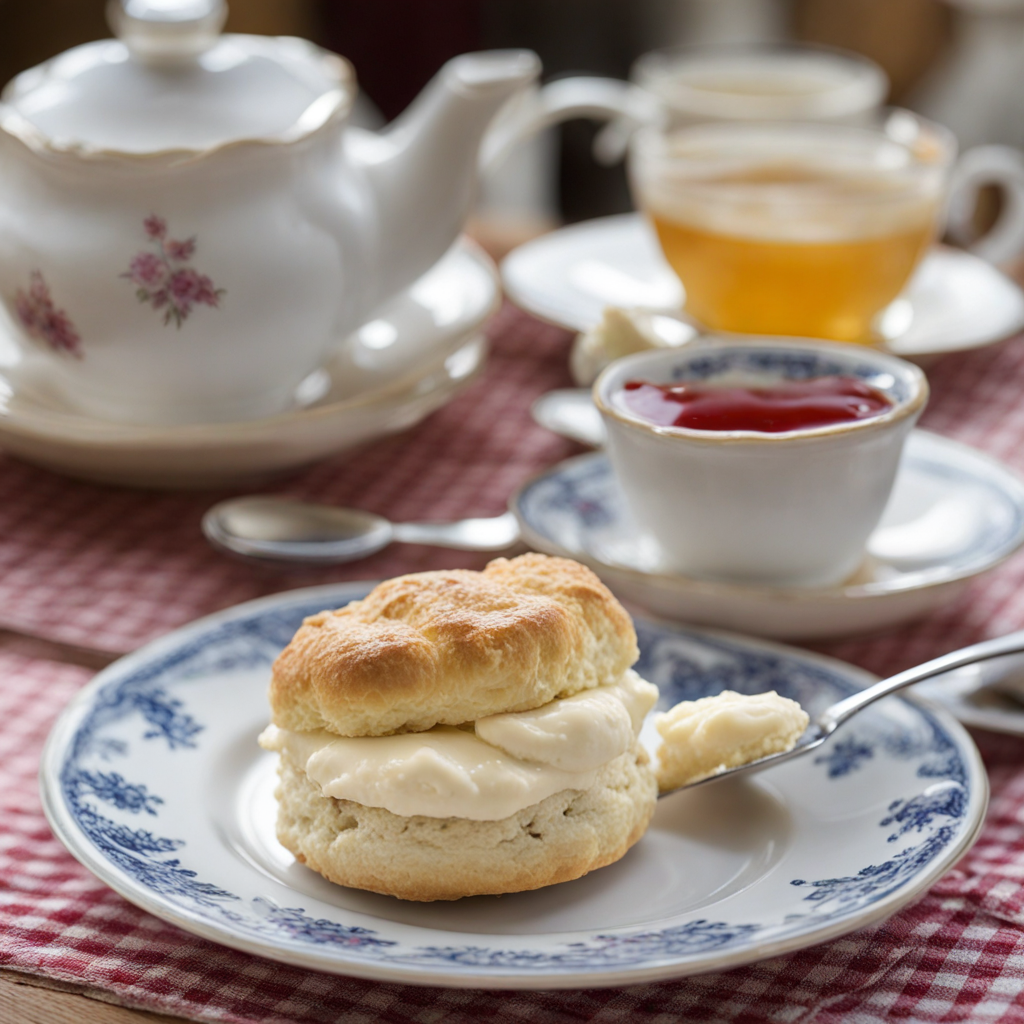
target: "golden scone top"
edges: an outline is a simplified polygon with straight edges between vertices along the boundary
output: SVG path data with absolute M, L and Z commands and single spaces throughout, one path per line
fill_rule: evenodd
M 274 664 L 270 690 L 272 720 L 278 727 L 295 730 L 326 729 L 342 736 L 372 736 L 429 729 L 437 724 L 458 725 L 500 712 L 528 710 L 594 686 L 615 683 L 638 656 L 635 632 L 628 614 L 592 571 L 572 560 L 531 554 L 492 561 L 483 571 L 453 570 L 406 575 L 379 584 L 364 600 L 308 618 Z

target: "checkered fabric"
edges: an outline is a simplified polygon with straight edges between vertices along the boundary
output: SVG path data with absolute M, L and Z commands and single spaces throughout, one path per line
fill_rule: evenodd
M 882 925 L 830 943 L 722 974 L 625 989 L 546 993 L 503 993 L 417 988 L 367 982 L 290 968 L 206 943 L 135 909 L 84 871 L 50 834 L 39 807 L 35 769 L 45 735 L 62 706 L 89 677 L 89 671 L 0 650 L 0 966 L 98 992 L 114 1001 L 201 1020 L 285 1024 L 344 1022 L 607 1022 L 752 1022 L 1024 1021 L 1024 741 L 980 735 L 994 790 L 989 822 L 973 851 L 921 900 Z M 328 572 L 269 575 L 223 559 L 208 550 L 197 533 L 200 514 L 218 495 L 157 495 L 79 484 L 9 461 L 0 466 L 0 623 L 71 643 L 126 650 L 199 614 L 275 590 L 333 580 L 374 577 L 445 565 L 478 566 L 484 558 L 424 548 L 398 547 L 355 566 Z M 526 409 L 536 393 L 564 384 L 567 335 L 506 308 L 493 324 L 494 359 L 481 381 L 411 435 L 384 441 L 351 460 L 326 463 L 272 489 L 283 493 L 369 508 L 399 519 L 497 513 L 514 487 L 540 467 L 571 453 L 573 447 L 531 425 Z M 934 397 L 924 425 L 988 451 L 1024 472 L 1024 340 L 948 359 L 930 369 Z M 921 623 L 878 638 L 829 645 L 829 652 L 885 673 L 974 640 L 1024 627 L 1023 557 L 1017 557 L 975 584 L 961 599 Z
M 418 988 L 338 977 L 276 964 L 200 940 L 129 905 L 78 865 L 49 832 L 40 808 L 36 776 L 39 751 L 54 717 L 89 676 L 88 670 L 0 652 L 0 965 L 101 992 L 118 1002 L 202 1020 L 278 1024 L 437 1022 L 471 1024 L 487 1019 L 499 1024 L 561 1024 L 565 1022 L 781 1022 L 970 1021 L 1024 1021 L 1024 742 L 995 738 L 985 748 L 994 790 L 988 825 L 973 851 L 922 900 L 879 927 L 793 954 L 724 973 L 632 988 L 545 993 L 507 993 Z
M 369 559 L 342 567 L 284 572 L 244 565 L 211 550 L 199 532 L 199 519 L 210 505 L 234 492 L 147 492 L 76 482 L 0 456 L 0 624 L 65 642 L 124 652 L 197 617 L 252 598 L 287 589 L 343 580 L 384 578 L 403 572 L 458 566 L 481 568 L 489 556 L 398 544 Z M 353 457 L 331 460 L 262 490 L 332 504 L 361 507 L 395 519 L 444 519 L 500 513 L 512 492 L 535 472 L 581 449 L 531 423 L 530 402 L 545 391 L 571 384 L 566 367 L 570 335 L 507 307 L 491 322 L 492 354 L 486 373 L 466 392 L 411 433 L 379 442 Z M 988 451 L 1024 475 L 1024 343 L 1023 339 L 972 353 L 947 357 L 928 371 L 933 396 L 920 425 Z M 954 603 L 916 627 L 870 641 L 829 645 L 821 649 L 880 673 L 909 666 L 945 650 L 1024 626 L 1024 553 L 980 581 Z

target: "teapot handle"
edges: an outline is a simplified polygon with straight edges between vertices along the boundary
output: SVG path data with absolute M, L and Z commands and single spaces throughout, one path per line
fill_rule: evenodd
M 530 89 L 510 101 L 491 127 L 481 148 L 481 172 L 486 173 L 498 166 L 519 142 L 545 129 L 574 118 L 586 118 L 612 122 L 595 143 L 595 155 L 602 163 L 613 163 L 623 155 L 629 136 L 641 126 L 660 123 L 663 116 L 661 104 L 649 93 L 630 83 L 616 79 L 585 76 L 572 76 Z
M 1024 253 L 1024 153 L 1014 147 L 1003 145 L 983 145 L 967 150 L 956 163 L 951 177 L 947 230 L 952 239 L 988 261 L 997 264 L 1009 262 Z M 980 189 L 987 185 L 997 185 L 1003 193 L 1002 209 L 994 226 L 978 239 L 972 220 Z

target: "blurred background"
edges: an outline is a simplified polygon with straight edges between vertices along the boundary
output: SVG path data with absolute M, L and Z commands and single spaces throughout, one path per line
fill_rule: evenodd
M 229 31 L 303 35 L 351 59 L 370 103 L 359 112 L 364 121 L 386 121 L 398 114 L 446 59 L 465 50 L 526 45 L 541 54 L 547 78 L 582 72 L 627 78 L 633 60 L 648 49 L 679 44 L 731 43 L 793 39 L 827 44 L 859 52 L 877 61 L 892 79 L 891 101 L 908 106 L 951 126 L 964 146 L 996 141 L 1024 146 L 1024 0 L 429 0 L 230 0 Z M 597 125 L 574 121 L 524 147 L 488 187 L 476 226 L 498 250 L 548 227 L 630 208 L 623 169 L 596 166 L 590 152 Z M 105 0 L 0 0 L 0 76 L 3 80 L 75 44 L 110 35 L 105 18 Z

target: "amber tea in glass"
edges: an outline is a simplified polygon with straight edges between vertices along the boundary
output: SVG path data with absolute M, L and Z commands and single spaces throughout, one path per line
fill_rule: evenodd
M 635 194 L 653 223 L 666 258 L 685 286 L 687 312 L 711 329 L 744 333 L 805 336 L 866 343 L 879 340 L 872 326 L 879 313 L 899 294 L 936 236 L 948 170 L 956 150 L 949 135 L 905 112 L 896 112 L 879 129 L 799 123 L 714 124 L 668 132 L 648 131 L 636 139 L 630 165 Z

